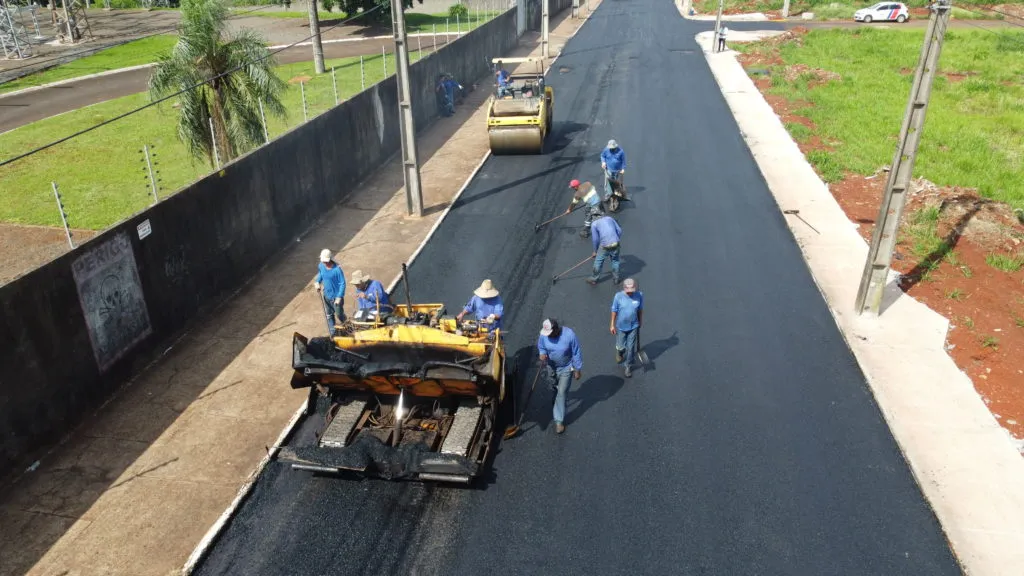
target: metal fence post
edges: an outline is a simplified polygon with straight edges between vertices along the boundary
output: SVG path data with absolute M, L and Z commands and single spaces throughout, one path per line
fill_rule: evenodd
M 331 72 L 332 74 L 332 81 L 335 101 L 336 107 L 340 103 L 337 85 L 335 67 L 332 66 Z
M 364 57 L 360 54 L 360 61 L 361 81 L 361 85 L 363 91 L 366 87 L 366 80 L 364 62 Z
M 218 170 L 220 168 L 220 164 L 219 153 L 217 149 L 216 139 L 212 117 L 208 118 L 209 124 L 211 135 L 211 142 L 213 154 L 214 156 L 215 166 Z
M 417 61 L 422 60 L 422 51 L 421 38 L 418 34 L 417 37 Z
M 304 123 L 308 122 L 308 118 L 307 105 L 304 88 L 304 82 L 300 82 L 300 89 L 302 101 L 303 114 L 304 118 Z
M 56 182 L 51 182 L 53 190 L 68 242 L 71 248 L 74 249 L 75 247 L 69 227 L 64 209 Z
M 150 183 L 150 187 L 154 200 L 154 204 L 159 201 L 155 179 L 148 145 L 144 145 L 143 150 L 146 166 Z
M 265 139 L 265 143 L 269 143 L 269 135 L 266 122 L 263 104 L 262 100 L 259 101 L 259 106 L 262 126 Z
M 387 77 L 386 58 L 386 47 L 382 45 L 382 63 L 383 67 L 384 77 L 385 79 Z
M 461 31 L 460 18 L 459 14 L 456 14 L 457 33 L 457 37 L 461 36 Z
M 433 42 L 432 44 L 434 52 L 436 53 L 437 49 L 436 45 L 437 43 L 437 38 L 436 23 L 432 25 L 433 27 Z
M 449 33 L 449 18 L 446 18 L 445 33 L 445 39 L 446 47 L 450 40 Z

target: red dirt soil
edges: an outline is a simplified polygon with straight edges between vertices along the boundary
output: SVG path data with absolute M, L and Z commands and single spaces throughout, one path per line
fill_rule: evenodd
M 0 285 L 6 284 L 65 253 L 70 250 L 64 229 L 39 226 L 24 226 L 9 224 L 0 224 Z M 90 230 L 72 230 L 72 238 L 75 242 L 76 246 L 97 235 L 98 232 Z
M 946 347 L 953 360 L 970 378 L 979 394 L 1001 425 L 1017 439 L 1024 439 L 1024 268 L 1011 272 L 1004 272 L 990 265 L 985 259 L 994 254 L 1024 257 L 1024 227 L 1009 206 L 979 197 L 974 190 L 938 187 L 921 178 L 914 183 L 904 213 L 900 237 L 892 267 L 903 276 L 899 285 L 905 292 L 950 320 Z M 858 224 L 861 235 L 869 242 L 888 175 L 887 166 L 873 176 L 846 174 L 843 180 L 829 185 L 829 189 L 850 220 Z M 934 233 L 950 248 L 929 254 L 914 251 L 913 215 L 926 208 L 939 209 Z M 767 93 L 771 81 L 755 77 L 755 83 L 783 123 L 798 123 L 815 130 L 813 122 L 792 112 L 809 106 L 806 102 L 792 102 Z M 771 52 L 738 55 L 744 68 L 764 68 L 783 64 L 776 53 Z M 829 150 L 816 135 L 797 143 L 805 155 L 813 150 Z M 799 41 L 800 32 L 794 30 L 782 36 Z M 769 44 L 776 46 L 788 39 L 781 36 L 770 39 Z

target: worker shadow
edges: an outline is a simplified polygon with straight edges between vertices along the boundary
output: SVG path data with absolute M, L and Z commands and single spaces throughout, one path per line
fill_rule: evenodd
M 646 265 L 646 262 L 637 256 L 630 254 L 620 256 L 620 272 L 622 277 L 624 278 L 637 275 L 643 270 Z
M 590 409 L 597 404 L 611 399 L 623 386 L 625 381 L 622 377 L 604 374 L 592 377 L 584 381 L 569 392 L 566 404 L 566 416 L 564 424 L 568 426 L 576 422 Z M 547 425 L 550 426 L 552 423 L 549 418 Z
M 644 343 L 641 338 L 640 348 L 647 356 L 650 361 L 644 369 L 650 372 L 656 371 L 656 360 L 666 352 L 671 349 L 679 345 L 680 341 L 678 334 L 678 330 L 669 337 Z

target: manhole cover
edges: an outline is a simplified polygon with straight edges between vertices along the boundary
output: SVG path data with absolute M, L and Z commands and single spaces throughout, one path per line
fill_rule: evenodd
M 562 66 L 558 69 L 560 74 L 565 74 L 570 72 L 571 68 L 566 66 Z

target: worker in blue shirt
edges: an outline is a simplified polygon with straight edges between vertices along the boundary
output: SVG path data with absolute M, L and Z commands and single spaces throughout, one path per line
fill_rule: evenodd
M 315 290 L 320 293 L 324 303 L 325 311 L 331 335 L 333 335 L 337 325 L 344 321 L 345 317 L 343 302 L 345 294 L 345 276 L 340 266 L 333 260 L 331 250 L 323 249 L 320 255 L 320 262 L 314 284 Z
M 474 295 L 456 318 L 460 322 L 467 313 L 474 313 L 479 322 L 490 323 L 490 332 L 502 327 L 503 305 L 499 291 L 494 287 L 491 279 L 485 279 L 480 286 L 474 291 Z
M 550 370 L 551 386 L 555 393 L 553 412 L 556 433 L 561 434 L 565 428 L 564 423 L 567 393 L 571 383 L 571 378 L 580 379 L 583 365 L 581 347 L 573 330 L 559 325 L 558 321 L 553 319 L 544 319 L 537 343 L 540 362 Z
M 618 180 L 621 184 L 621 178 L 624 174 L 626 166 L 626 157 L 624 151 L 613 138 L 611 139 L 601 154 L 601 163 L 602 167 L 605 172 L 605 200 L 612 195 L 611 180 Z
M 642 323 L 643 307 L 643 294 L 639 291 L 637 282 L 632 278 L 628 278 L 623 281 L 623 289 L 615 294 L 612 301 L 611 309 L 610 332 L 616 336 L 615 346 L 616 350 L 616 362 L 621 364 L 624 360 L 625 377 L 630 379 L 638 332 Z
M 620 258 L 620 242 L 622 231 L 617 222 L 611 217 L 607 215 L 601 215 L 591 223 L 591 237 L 594 250 L 593 257 L 595 257 L 592 276 L 587 279 L 588 284 L 596 285 L 606 258 L 610 258 L 614 284 L 619 284 Z
M 498 69 L 495 74 L 498 88 L 497 93 L 498 97 L 501 98 L 505 96 L 508 90 L 510 74 L 505 70 L 501 61 L 496 63 Z
M 357 289 L 356 297 L 357 303 L 357 308 L 359 311 L 368 311 L 388 313 L 394 309 L 390 303 L 389 298 L 382 284 L 378 281 L 371 278 L 360 270 L 356 270 L 353 274 L 352 283 Z M 367 312 L 362 313 L 366 316 Z

